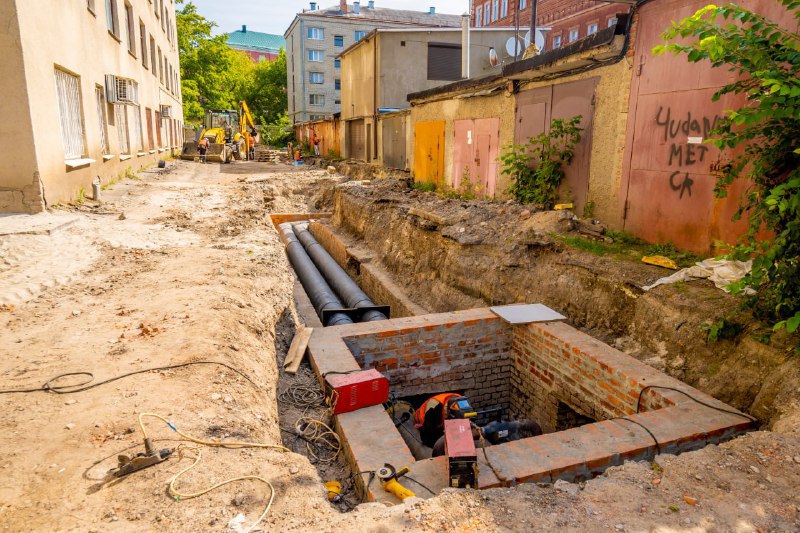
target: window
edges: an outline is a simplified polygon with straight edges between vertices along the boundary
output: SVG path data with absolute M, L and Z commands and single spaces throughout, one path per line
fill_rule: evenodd
M 484 3 L 484 25 L 489 25 L 490 21 L 491 10 L 489 2 L 485 2 L 487 3 Z
M 313 114 L 309 116 L 309 120 L 312 121 L 323 120 L 325 119 L 325 115 Z
M 355 42 L 357 42 L 364 38 L 369 33 L 366 31 L 355 31 Z
M 162 13 L 161 22 L 162 31 L 166 30 L 165 22 L 167 17 L 167 10 L 163 0 L 161 2 L 162 9 Z
M 500 18 L 505 18 L 508 14 L 508 0 L 501 0 L 501 5 Z
M 520 0 L 519 9 L 520 11 L 526 8 L 526 0 Z M 538 16 L 537 17 L 538 19 Z
M 307 33 L 308 39 L 317 40 L 324 40 L 324 29 L 315 27 L 309 27 Z
M 149 39 L 150 43 L 150 59 L 151 71 L 153 76 L 157 76 L 156 67 L 157 62 L 156 57 L 156 48 L 155 41 L 152 34 Z
M 576 28 L 569 30 L 569 42 L 573 42 L 577 40 L 579 36 L 579 30 Z
M 128 50 L 132 55 L 136 55 L 136 41 L 134 24 L 133 11 L 132 7 L 127 3 L 124 4 L 125 10 L 125 21 L 126 25 L 127 37 Z
M 441 80 L 452 81 L 461 80 L 461 45 L 445 43 L 429 43 L 428 47 L 427 80 Z
M 309 97 L 309 104 L 315 106 L 320 106 L 324 105 L 324 95 L 318 94 L 310 94 Z
M 106 0 L 106 4 L 107 26 L 109 32 L 115 37 L 119 40 L 119 22 L 117 8 L 117 0 Z
M 145 26 L 141 19 L 139 24 L 140 36 L 141 60 L 144 68 L 148 68 L 147 40 L 147 36 Z
M 150 150 L 155 150 L 153 131 L 153 123 L 152 112 L 150 108 L 145 108 L 145 115 L 147 124 L 148 144 Z
M 324 74 L 321 72 L 310 72 L 309 75 L 309 82 L 312 84 L 323 84 L 324 82 Z
M 607 23 L 607 27 L 611 27 L 617 24 L 618 20 L 617 17 L 613 17 L 609 18 Z
M 120 104 L 114 104 L 115 118 L 115 122 L 118 134 L 119 148 L 120 153 L 125 154 L 129 154 L 130 152 L 128 128 L 127 115 L 127 106 Z
M 334 38 L 334 46 L 337 47 L 343 47 L 344 45 L 344 37 L 341 35 L 335 35 Z
M 334 101 L 335 105 L 339 105 L 341 104 L 341 100 L 339 99 L 337 99 Z
M 498 18 L 499 4 L 499 0 L 493 0 L 492 5 L 492 20 L 493 22 L 497 20 Z
M 587 35 L 592 35 L 598 32 L 598 24 L 596 23 L 591 23 L 587 25 Z
M 160 17 L 160 13 L 161 11 L 159 7 L 159 3 L 160 1 L 163 2 L 163 0 L 154 0 L 153 5 L 154 3 L 154 12 L 156 17 L 158 18 Z
M 339 79 L 335 79 L 335 90 L 341 90 L 341 80 Z
M 100 134 L 100 142 L 101 152 L 105 154 L 109 153 L 106 111 L 105 90 L 102 86 L 98 85 L 96 87 L 96 105 L 98 118 L 98 122 Z
M 95 14 L 95 1 L 93 0 L 87 0 L 87 9 L 93 14 Z
M 143 151 L 142 124 L 141 115 L 141 111 L 139 106 L 130 106 L 131 110 L 133 114 L 133 137 L 132 142 L 137 151 L 139 152 Z
M 334 59 L 334 66 L 336 69 L 340 69 L 341 65 L 341 60 L 339 59 Z
M 563 36 L 559 35 L 553 37 L 553 48 L 556 49 L 561 47 L 562 43 L 562 37 Z
M 158 56 L 159 72 L 159 79 L 162 84 L 164 83 L 163 57 L 162 54 L 160 47 L 158 47 L 157 56 Z
M 79 78 L 64 71 L 55 68 L 55 85 L 60 117 L 61 135 L 66 159 L 74 159 L 81 158 L 84 154 L 84 129 L 82 115 Z
M 476 9 L 475 14 L 476 12 L 475 21 L 475 25 L 476 27 L 480 27 L 482 23 L 482 8 L 483 7 L 480 6 L 476 7 Z
M 323 60 L 323 51 L 321 50 L 313 50 L 309 49 L 308 52 L 308 61 L 313 62 L 322 62 Z

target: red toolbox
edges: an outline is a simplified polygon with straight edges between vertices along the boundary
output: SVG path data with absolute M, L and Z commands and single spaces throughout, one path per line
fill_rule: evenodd
M 335 403 L 334 408 L 334 414 L 341 414 L 357 410 L 366 407 L 382 404 L 388 401 L 389 382 L 381 373 L 374 369 L 370 369 L 346 374 L 330 374 L 324 378 L 328 385 L 334 392 Z
M 465 419 L 444 420 L 445 454 L 448 460 L 448 474 L 449 486 L 455 488 L 477 488 L 478 476 L 477 451 L 475 446 L 470 421 Z

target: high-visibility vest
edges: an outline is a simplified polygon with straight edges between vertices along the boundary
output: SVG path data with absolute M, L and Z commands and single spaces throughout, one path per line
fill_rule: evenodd
M 443 421 L 446 417 L 447 411 L 447 403 L 450 398 L 462 396 L 456 393 L 443 393 L 432 397 L 425 401 L 415 413 L 415 427 L 418 429 L 424 425 L 425 418 L 427 411 L 434 408 L 440 403 L 443 407 L 442 413 Z

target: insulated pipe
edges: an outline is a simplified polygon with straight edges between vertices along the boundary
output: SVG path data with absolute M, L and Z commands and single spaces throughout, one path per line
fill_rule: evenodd
M 328 253 L 324 248 L 311 234 L 307 229 L 307 224 L 296 224 L 292 227 L 296 236 L 313 262 L 336 293 L 349 308 L 375 307 L 372 301 Z M 387 320 L 386 315 L 376 310 L 372 310 L 365 313 L 362 318 L 362 322 L 382 320 Z
M 299 279 L 310 299 L 318 315 L 322 319 L 323 311 L 329 309 L 340 309 L 344 307 L 333 291 L 328 285 L 322 275 L 316 267 L 293 231 L 291 223 L 284 223 L 279 226 L 286 242 L 286 253 Z M 342 313 L 336 313 L 329 318 L 328 322 L 322 326 L 331 326 L 349 324 L 354 323 L 348 316 Z

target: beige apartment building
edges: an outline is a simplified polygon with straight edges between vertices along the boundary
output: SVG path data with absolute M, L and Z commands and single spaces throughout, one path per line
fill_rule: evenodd
M 294 123 L 327 118 L 341 110 L 341 61 L 337 56 L 344 50 L 360 40 L 377 28 L 442 27 L 461 27 L 461 16 L 436 13 L 435 7 L 429 7 L 424 11 L 414 11 L 385 8 L 374 1 L 348 3 L 344 0 L 340 0 L 338 5 L 322 8 L 315 2 L 310 2 L 309 9 L 297 14 L 285 33 L 287 57 L 288 113 Z
M 78 0 L 48 2 L 43 13 L 43 3 L 26 0 L 2 0 L 0 4 L 0 46 L 4 58 L 0 65 L 0 185 L 0 212 L 39 212 L 56 203 L 74 200 L 83 192 L 90 193 L 92 182 L 99 178 L 102 184 L 157 162 L 182 144 L 182 111 L 174 0 Z

